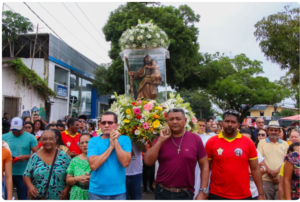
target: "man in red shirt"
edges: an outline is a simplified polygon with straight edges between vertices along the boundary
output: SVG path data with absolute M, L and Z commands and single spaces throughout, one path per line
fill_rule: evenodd
M 195 199 L 202 200 L 207 199 L 207 192 L 209 173 L 209 166 L 207 157 L 201 138 L 197 135 L 187 131 L 185 131 L 185 127 L 187 120 L 185 113 L 182 109 L 171 109 L 168 113 L 167 122 L 170 129 L 166 128 L 160 131 L 160 135 L 154 142 L 153 147 L 146 152 L 144 159 L 145 164 L 149 166 L 153 165 L 158 159 L 159 165 L 157 175 L 155 191 L 155 199 L 158 200 L 174 199 L 181 200 L 193 200 L 194 193 L 195 171 L 196 164 L 199 163 L 201 171 L 201 184 L 199 193 Z
M 81 135 L 81 134 L 77 132 L 79 127 L 79 122 L 77 118 L 69 118 L 67 122 L 67 125 L 68 129 L 62 132 L 61 133 L 62 140 L 65 146 L 68 147 L 71 154 L 71 158 L 72 158 L 82 153 L 79 146 L 79 139 Z
M 224 130 L 220 134 L 210 138 L 205 147 L 210 164 L 211 172 L 211 180 L 208 200 L 227 200 L 231 199 L 240 200 L 244 199 L 251 200 L 252 198 L 250 190 L 249 165 L 250 165 L 251 172 L 259 193 L 258 200 L 265 200 L 262 179 L 260 168 L 257 158 L 257 152 L 254 143 L 248 138 L 241 135 L 237 130 L 239 126 L 239 112 L 232 110 L 228 110 L 224 112 L 222 125 Z

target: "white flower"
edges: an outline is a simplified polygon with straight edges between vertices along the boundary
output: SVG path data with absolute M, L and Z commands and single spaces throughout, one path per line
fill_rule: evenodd
M 126 115 L 127 120 L 128 119 L 132 119 L 132 116 L 130 115 Z
M 139 37 L 138 35 L 138 40 L 144 39 L 143 38 L 143 36 L 141 34 Z
M 134 40 L 134 36 L 130 36 L 130 40 L 133 41 Z
M 157 44 L 155 43 L 153 43 L 153 47 L 157 47 Z
M 161 39 L 161 43 L 164 43 L 164 39 Z
M 135 44 L 133 44 L 133 46 L 135 49 L 137 45 Z
M 145 121 L 144 117 L 143 119 L 142 117 L 140 120 L 141 123 L 144 123 Z
M 126 45 L 126 47 L 128 50 L 130 46 L 128 45 Z
M 148 34 L 145 36 L 149 39 L 152 37 L 150 36 L 152 35 Z
M 138 32 L 141 30 L 137 29 L 134 31 Z
M 153 134 L 157 134 L 157 132 L 155 131 L 153 131 Z
M 142 44 L 142 48 L 146 48 L 146 45 L 144 44 Z
M 150 115 L 149 111 L 144 111 L 142 114 L 142 116 L 146 118 L 147 119 L 148 119 Z
M 142 33 L 144 33 L 144 30 L 142 29 L 139 31 Z
M 125 34 L 125 32 L 123 32 L 122 36 L 126 35 Z
M 153 32 L 153 30 L 151 29 L 148 30 L 151 32 Z
M 129 30 L 129 33 L 132 34 L 134 32 L 131 30 Z
M 139 135 L 140 133 L 139 129 L 138 131 L 137 129 L 135 132 L 135 135 Z
M 145 143 L 145 139 L 141 139 L 140 142 Z
M 159 39 L 160 35 L 159 32 L 158 34 L 157 32 L 156 35 Z

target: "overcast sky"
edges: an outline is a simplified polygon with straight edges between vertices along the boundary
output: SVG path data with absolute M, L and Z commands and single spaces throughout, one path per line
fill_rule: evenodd
M 185 3 L 193 9 L 195 13 L 201 15 L 200 22 L 195 24 L 199 30 L 198 41 L 200 45 L 200 52 L 205 52 L 212 53 L 219 52 L 231 57 L 243 53 L 252 60 L 256 59 L 263 62 L 263 69 L 265 73 L 262 76 L 268 77 L 270 81 L 278 80 L 281 76 L 285 75 L 285 71 L 281 71 L 279 65 L 267 61 L 259 46 L 259 42 L 255 38 L 253 34 L 255 30 L 254 25 L 264 17 L 283 11 L 285 5 L 291 5 L 292 8 L 299 7 L 299 3 L 281 2 L 273 2 L 261 3 L 257 2 L 243 3 L 238 2 L 228 3 L 219 3 L 213 2 L 209 3 L 201 2 L 192 2 L 190 3 Z M 28 6 L 62 38 L 66 43 L 98 64 L 111 61 L 107 53 L 110 48 L 110 43 L 106 42 L 102 29 L 106 23 L 110 13 L 115 10 L 118 6 L 125 3 L 112 2 L 108 3 L 104 2 L 80 3 L 75 3 L 71 2 L 61 3 L 57 2 L 53 3 L 42 2 L 38 3 L 34 2 L 27 2 Z M 13 10 L 28 18 L 35 26 L 39 23 L 39 33 L 51 33 L 57 36 L 22 2 L 5 2 L 4 10 Z M 178 8 L 178 6 L 184 4 L 177 2 L 173 3 L 169 2 L 162 2 L 163 5 L 171 5 Z M 290 106 L 293 102 L 290 98 L 284 101 L 285 106 Z

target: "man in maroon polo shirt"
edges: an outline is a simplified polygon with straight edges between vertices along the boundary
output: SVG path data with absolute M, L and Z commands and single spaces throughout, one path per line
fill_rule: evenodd
M 187 120 L 185 113 L 182 109 L 171 109 L 168 113 L 167 122 L 170 129 L 166 128 L 160 131 L 160 136 L 154 142 L 153 147 L 146 152 L 144 159 L 145 164 L 149 166 L 153 165 L 157 159 L 159 163 L 157 175 L 155 191 L 155 199 L 158 200 L 172 199 L 185 200 L 193 200 L 194 193 L 195 171 L 196 163 L 198 163 L 201 170 L 201 182 L 199 193 L 196 198 L 196 200 L 203 200 L 207 198 L 208 194 L 207 190 L 209 175 L 209 164 L 206 152 L 203 145 L 201 138 L 197 135 L 187 131 L 185 131 L 185 127 Z

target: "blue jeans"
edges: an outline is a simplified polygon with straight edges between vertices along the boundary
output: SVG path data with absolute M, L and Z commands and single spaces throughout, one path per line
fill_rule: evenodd
M 117 195 L 112 195 L 108 196 L 104 195 L 98 195 L 91 193 L 89 193 L 89 200 L 126 200 L 126 193 L 121 194 Z
M 136 175 L 130 176 L 126 176 L 126 196 L 127 200 L 141 200 L 141 190 L 142 178 L 142 174 L 138 174 Z
M 177 192 L 179 193 L 169 191 L 163 188 L 158 184 L 156 184 L 155 191 L 155 200 L 193 200 L 193 198 L 194 194 L 189 190 L 182 190 L 181 192 Z
M 12 176 L 13 180 L 13 185 L 16 187 L 17 191 L 18 200 L 27 200 L 27 188 L 23 180 L 23 176 L 21 175 L 14 175 Z M 6 197 L 7 195 L 7 190 L 5 193 Z
M 2 181 L 3 179 L 2 184 L 2 198 L 6 200 L 7 200 L 6 193 L 5 195 L 6 191 L 6 188 L 5 177 L 3 174 L 3 178 Z

